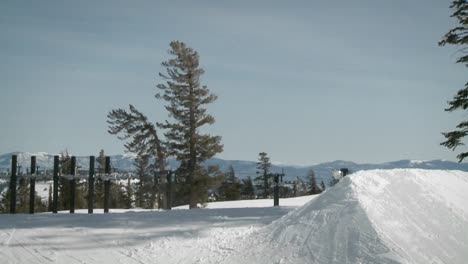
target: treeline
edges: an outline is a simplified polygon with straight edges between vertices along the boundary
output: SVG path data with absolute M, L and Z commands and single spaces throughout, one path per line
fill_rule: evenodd
M 317 182 L 315 172 L 311 169 L 308 173 L 306 181 L 299 177 L 298 177 L 293 181 L 285 182 L 279 186 L 279 191 L 280 197 L 285 198 L 314 194 L 318 194 L 325 190 L 325 185 L 323 181 L 319 183 Z M 274 174 L 271 173 L 271 163 L 267 153 L 260 151 L 256 165 L 258 176 L 254 180 L 256 189 L 259 197 L 266 198 L 271 198 L 273 189 L 274 179 Z M 279 173 L 280 177 L 287 176 L 282 173 Z
M 124 209 L 137 208 L 149 209 L 160 208 L 166 208 L 165 202 L 167 197 L 157 195 L 161 193 L 167 194 L 166 182 L 159 182 L 160 178 L 150 161 L 148 156 L 144 157 L 137 156 L 134 161 L 135 169 L 134 173 L 135 177 L 124 180 L 112 181 L 110 192 L 109 208 L 120 208 Z M 263 152 L 259 154 L 258 168 L 259 172 L 257 177 L 253 179 L 249 176 L 242 179 L 236 176 L 235 169 L 231 165 L 226 172 L 219 173 L 214 177 L 205 178 L 204 188 L 198 189 L 201 205 L 209 201 L 225 201 L 264 198 L 272 198 L 274 184 L 271 177 L 267 178 L 266 185 L 263 175 L 269 175 L 270 163 L 267 154 Z M 279 189 L 280 197 L 285 198 L 319 193 L 325 189 L 325 185 L 316 183 L 315 173 L 311 170 L 306 181 L 298 177 L 293 181 L 286 181 L 281 183 Z M 185 178 L 179 176 L 177 169 L 173 174 L 172 195 L 172 206 L 188 205 L 188 192 Z M 20 177 L 17 189 L 17 213 L 29 213 L 29 180 Z M 68 179 L 60 177 L 58 183 L 58 210 L 68 210 L 70 206 L 70 183 Z M 76 180 L 75 199 L 75 209 L 86 209 L 88 197 L 88 180 Z M 39 190 L 36 184 L 35 212 L 43 212 L 52 211 L 52 182 L 48 182 L 48 197 L 38 195 Z M 100 177 L 96 177 L 94 184 L 94 208 L 103 208 L 104 200 L 104 182 Z M 71 159 L 69 152 L 65 151 L 60 154 L 60 174 L 65 175 L 70 171 Z M 105 153 L 102 149 L 96 159 L 96 173 L 100 174 L 104 172 L 105 160 Z M 7 191 L 0 197 L 0 212 L 7 213 L 9 209 L 9 192 Z M 85 175 L 88 172 L 80 172 Z M 43 188 L 44 184 L 39 184 Z

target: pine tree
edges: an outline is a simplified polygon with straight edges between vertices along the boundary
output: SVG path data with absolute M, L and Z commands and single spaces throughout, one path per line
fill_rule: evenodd
M 59 177 L 58 186 L 59 193 L 58 198 L 58 209 L 61 210 L 65 210 L 70 208 L 70 185 L 69 180 L 63 177 Z M 60 154 L 60 158 L 59 162 L 60 166 L 60 175 L 68 175 L 70 171 L 71 162 L 71 158 L 69 155 L 67 150 L 66 150 L 61 153 Z
M 75 208 L 78 209 L 86 209 L 87 207 L 87 190 L 86 192 L 87 187 L 86 186 L 87 184 L 85 180 L 75 179 L 76 183 L 75 188 Z
M 22 177 L 21 169 L 18 169 L 18 174 L 19 182 L 17 186 L 16 205 L 17 203 L 16 210 L 17 213 L 29 213 L 29 199 L 30 191 L 29 180 Z M 0 183 L 0 190 L 4 190 L 4 192 L 1 192 L 0 199 L 0 213 L 9 213 L 10 199 L 10 191 L 8 187 L 8 182 Z M 46 211 L 46 205 L 42 201 L 40 196 L 39 196 L 36 191 L 35 196 L 35 212 L 42 212 Z M 4 174 L 8 175 L 9 173 Z
M 128 208 L 133 208 L 134 200 L 134 190 L 133 192 L 134 186 L 132 182 L 130 176 L 127 180 L 126 191 L 124 200 L 124 204 L 125 208 L 130 209 Z
M 263 186 L 261 186 L 263 191 L 263 198 L 268 198 L 270 190 L 270 186 L 269 177 L 268 177 L 271 165 L 270 158 L 267 156 L 268 154 L 264 152 L 260 152 L 259 155 L 258 161 L 256 164 L 257 172 L 262 174 L 255 179 L 256 181 L 258 180 L 263 181 Z
M 298 181 L 294 180 L 296 181 L 293 181 L 293 188 L 292 193 L 293 191 L 293 197 L 297 197 L 298 195 Z
M 225 180 L 225 175 L 221 172 L 219 170 L 218 166 L 214 166 L 202 167 L 200 166 L 196 172 L 197 178 L 194 182 L 195 184 L 194 186 L 190 186 L 189 193 L 195 193 L 197 198 L 197 202 L 201 203 L 203 207 L 208 200 L 208 194 L 210 190 L 218 189 L 223 181 Z M 189 199 L 192 196 L 188 196 Z M 190 205 L 190 199 L 189 203 Z
M 128 201 L 127 198 L 126 187 L 121 183 L 123 182 L 117 182 L 119 183 L 115 183 L 111 184 L 109 198 L 109 207 L 112 208 L 130 208 L 126 206 Z
M 160 198 L 163 194 L 164 190 L 161 186 L 157 186 L 158 182 L 162 183 L 165 176 L 165 172 L 166 154 L 157 132 L 155 124 L 148 121 L 147 117 L 140 112 L 133 106 L 129 104 L 129 111 L 122 109 L 116 109 L 111 111 L 108 115 L 109 133 L 115 135 L 123 135 L 118 137 L 119 139 L 124 140 L 131 139 L 131 141 L 124 144 L 126 151 L 137 154 L 137 156 L 143 156 L 154 157 L 155 163 L 152 167 L 155 172 L 154 174 L 153 187 L 151 188 L 152 196 L 156 198 L 156 192 L 158 192 Z
M 1 198 L 0 211 L 2 213 L 7 213 L 9 212 L 10 200 L 10 191 L 7 187 L 6 190 L 6 191 L 1 194 Z
M 42 201 L 42 198 L 37 192 L 35 193 L 34 212 L 47 212 L 48 208 L 47 203 L 44 201 Z M 28 212 L 29 210 L 29 205 L 28 206 Z M 27 203 L 29 204 L 29 202 Z
M 219 189 L 219 193 L 222 200 L 236 200 L 240 199 L 241 191 L 241 185 L 238 181 L 237 177 L 235 176 L 235 172 L 233 167 L 234 166 L 230 165 L 228 170 L 225 174 L 225 180 L 221 185 Z
M 308 189 L 308 194 L 318 194 L 321 192 L 317 185 L 315 173 L 311 168 L 308 173 L 309 184 Z
M 153 204 L 151 192 L 153 184 L 151 177 L 149 177 L 150 173 L 149 160 L 149 155 L 140 155 L 136 157 L 134 162 L 136 170 L 136 174 L 138 178 L 138 181 L 135 194 L 135 201 L 136 207 L 149 209 L 153 208 Z
M 176 183 L 173 190 L 173 206 L 184 205 L 189 203 L 190 190 L 190 186 L 186 183 L 186 179 L 185 175 L 187 175 L 187 168 L 186 161 L 182 160 L 178 168 L 176 169 L 175 174 L 175 183 Z
M 242 196 L 247 198 L 250 199 L 254 199 L 255 197 L 255 191 L 253 182 L 251 177 L 249 175 L 247 179 L 243 179 L 242 182 L 243 182 L 241 192 Z
M 466 54 L 468 41 L 468 0 L 456 0 L 458 1 L 453 1 L 450 7 L 455 10 L 451 17 L 455 17 L 458 21 L 459 25 L 448 32 L 439 43 L 440 47 L 449 44 L 458 46 L 462 54 Z M 450 149 L 454 150 L 459 146 L 465 145 L 462 141 L 463 138 L 468 135 L 468 121 L 463 121 L 456 126 L 456 130 L 450 132 L 442 133 L 447 140 L 440 144 L 447 147 Z M 462 110 L 466 111 L 468 108 L 468 81 L 464 88 L 458 91 L 452 100 L 448 102 L 449 107 L 444 110 L 451 112 L 457 110 Z M 468 55 L 461 55 L 456 62 L 468 66 Z M 462 152 L 457 157 L 461 163 L 468 155 L 468 152 Z
M 95 179 L 94 186 L 95 193 L 94 196 L 94 208 L 103 208 L 104 200 L 104 180 L 100 178 L 102 177 L 98 177 Z M 100 175 L 104 173 L 105 163 L 105 153 L 103 149 L 101 149 L 97 158 L 96 159 L 97 171 Z
M 229 192 L 227 198 L 231 200 L 239 200 L 240 198 L 241 185 L 237 177 L 236 176 L 235 171 L 232 165 L 230 165 L 229 170 L 227 176 L 227 180 L 230 185 Z
M 18 175 L 20 175 L 19 178 L 17 189 L 17 203 L 16 212 L 21 213 L 25 213 L 29 212 L 29 196 L 30 190 L 28 182 L 26 178 L 20 176 L 23 174 L 19 168 Z
M 279 197 L 282 198 L 288 198 L 293 197 L 293 192 L 292 188 L 291 188 L 288 186 L 279 186 Z
M 175 172 L 175 183 L 173 197 L 173 205 L 176 206 L 181 205 L 190 204 L 190 197 L 191 192 L 195 192 L 197 195 L 197 203 L 201 203 L 203 205 L 208 199 L 208 194 L 210 190 L 218 189 L 225 180 L 225 175 L 219 171 L 218 166 L 198 167 L 199 171 L 195 171 L 198 177 L 194 184 L 191 185 L 187 184 L 187 166 L 185 161 L 183 161 Z
M 201 200 L 199 196 L 204 194 L 199 192 L 204 188 L 206 174 L 208 171 L 202 168 L 201 163 L 218 153 L 222 152 L 223 147 L 220 143 L 221 137 L 204 134 L 199 130 L 204 126 L 213 124 L 215 121 L 214 117 L 207 113 L 205 105 L 214 102 L 217 98 L 207 87 L 200 84 L 200 79 L 204 71 L 199 64 L 199 57 L 198 53 L 184 43 L 179 41 L 171 41 L 169 53 L 174 57 L 162 63 L 166 69 L 166 73 L 161 73 L 158 75 L 167 81 L 156 86 L 162 91 L 156 94 L 156 98 L 162 99 L 167 103 L 165 107 L 169 114 L 172 120 L 157 124 L 159 127 L 165 129 L 166 145 L 169 155 L 175 156 L 177 160 L 185 162 L 184 175 L 179 175 L 185 177 L 185 182 L 189 189 L 188 199 L 190 208 L 196 208 L 199 201 Z
M 326 187 L 323 181 L 322 179 L 320 184 L 321 190 L 322 192 L 326 190 Z
M 308 187 L 307 185 L 302 178 L 298 177 L 296 178 L 297 182 L 297 193 L 296 191 L 297 196 L 302 196 L 307 194 L 308 192 Z
M 70 191 L 71 193 L 70 184 L 70 180 L 63 177 L 59 177 L 58 186 L 59 191 L 58 200 L 58 210 L 65 210 L 70 208 Z M 75 179 L 75 209 L 80 209 L 87 208 L 86 194 L 85 187 L 86 183 L 78 179 Z M 69 175 L 71 170 L 71 157 L 66 149 L 60 155 L 59 166 L 60 164 L 60 176 Z M 76 171 L 77 175 L 80 172 Z
M 230 165 L 227 172 L 225 173 L 226 175 L 226 182 L 231 183 L 229 184 L 233 184 L 237 182 L 237 179 L 235 175 L 235 171 L 232 165 Z

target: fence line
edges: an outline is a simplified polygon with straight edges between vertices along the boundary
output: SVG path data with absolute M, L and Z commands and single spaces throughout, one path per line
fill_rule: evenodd
M 141 180 L 142 176 L 136 177 L 134 173 L 126 172 L 111 172 L 110 156 L 105 157 L 104 173 L 95 173 L 95 164 L 96 160 L 95 156 L 89 156 L 89 167 L 87 175 L 81 173 L 77 170 L 76 157 L 72 156 L 70 160 L 71 164 L 69 171 L 65 174 L 60 167 L 59 155 L 54 155 L 52 174 L 49 175 L 50 169 L 45 168 L 42 173 L 38 169 L 35 156 L 31 156 L 30 170 L 23 174 L 19 169 L 17 155 L 12 155 L 11 164 L 11 171 L 10 175 L 0 174 L 0 179 L 10 177 L 9 189 L 10 197 L 10 214 L 16 214 L 16 199 L 17 183 L 19 179 L 29 179 L 30 192 L 29 199 L 29 213 L 34 215 L 35 193 L 35 184 L 37 180 L 53 180 L 52 212 L 57 214 L 58 206 L 58 187 L 60 178 L 68 180 L 70 189 L 70 213 L 75 213 L 75 202 L 76 180 L 88 180 L 88 200 L 87 202 L 89 215 L 93 213 L 94 197 L 94 183 L 97 178 L 104 182 L 104 202 L 103 200 L 104 213 L 109 213 L 109 207 L 111 182 L 119 180 L 137 179 Z M 176 183 L 183 180 L 176 177 L 177 175 L 171 170 L 163 171 L 166 175 L 165 180 L 160 174 L 148 175 L 142 177 L 158 180 L 154 184 L 166 183 L 166 209 L 171 210 L 173 198 L 173 180 Z M 279 206 L 279 184 L 285 173 L 269 173 L 266 177 L 273 179 L 274 187 L 274 206 Z
M 17 155 L 12 155 L 11 164 L 11 171 L 10 175 L 0 174 L 0 179 L 10 177 L 9 189 L 10 199 L 10 208 L 9 213 L 16 214 L 16 199 L 17 183 L 19 179 L 29 179 L 30 190 L 29 209 L 30 214 L 34 214 L 35 194 L 35 186 L 36 180 L 53 180 L 52 212 L 57 214 L 58 204 L 58 182 L 60 177 L 69 181 L 70 191 L 70 213 L 75 213 L 75 200 L 76 180 L 88 180 L 88 213 L 93 214 L 94 194 L 94 183 L 96 179 L 100 179 L 104 181 L 104 200 L 103 205 L 105 214 L 109 212 L 109 208 L 111 181 L 129 179 L 136 179 L 142 177 L 136 177 L 134 173 L 127 173 L 111 172 L 110 161 L 110 157 L 106 156 L 105 159 L 104 173 L 95 173 L 95 156 L 89 156 L 89 166 L 88 175 L 82 174 L 77 174 L 76 165 L 76 157 L 72 156 L 70 170 L 67 174 L 62 174 L 59 164 L 59 155 L 54 156 L 53 174 L 48 174 L 46 168 L 43 174 L 37 172 L 36 157 L 31 155 L 31 169 L 25 174 L 18 173 L 18 162 Z M 173 171 L 166 171 L 166 188 L 167 204 L 166 209 L 172 209 L 172 180 Z M 145 176 L 153 178 L 157 176 Z

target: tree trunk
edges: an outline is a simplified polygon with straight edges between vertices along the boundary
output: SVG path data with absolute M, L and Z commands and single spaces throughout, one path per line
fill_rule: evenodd
M 195 176 L 196 163 L 195 140 L 195 111 L 193 103 L 193 87 L 192 83 L 191 74 L 188 75 L 189 88 L 189 92 L 191 104 L 189 111 L 190 111 L 190 128 L 189 157 L 189 173 L 188 178 L 190 186 L 189 207 L 190 209 L 197 208 L 197 194 Z

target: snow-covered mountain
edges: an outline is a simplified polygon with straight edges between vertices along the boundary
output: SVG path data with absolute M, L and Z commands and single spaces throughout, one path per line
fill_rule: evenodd
M 468 163 L 460 163 L 443 160 L 432 160 L 428 161 L 414 160 L 402 160 L 378 164 L 360 164 L 348 161 L 336 160 L 336 161 L 321 163 L 316 165 L 304 166 L 300 166 L 281 164 L 272 164 L 272 172 L 283 172 L 287 175 L 284 180 L 291 180 L 297 177 L 305 177 L 310 169 L 314 170 L 319 181 L 322 180 L 327 184 L 331 179 L 331 173 L 332 169 L 348 168 L 351 172 L 355 172 L 363 170 L 405 168 L 435 169 L 446 170 L 455 170 L 468 171 Z M 18 162 L 24 170 L 30 166 L 30 158 L 32 155 L 36 156 L 38 167 L 53 169 L 53 154 L 49 154 L 44 152 L 33 153 L 25 152 L 14 152 L 0 155 L 0 172 L 8 170 L 11 165 L 11 156 L 14 154 L 18 155 Z M 256 177 L 256 161 L 234 160 L 226 160 L 217 158 L 213 158 L 205 162 L 206 165 L 218 165 L 222 171 L 225 171 L 232 165 L 236 173 L 239 178 Z M 134 169 L 133 163 L 135 156 L 130 154 L 118 155 L 111 156 L 111 163 L 113 167 L 123 171 L 130 171 Z M 88 167 L 89 157 L 79 156 L 77 160 L 78 165 L 85 169 Z M 178 163 L 172 159 L 168 162 L 169 168 L 175 169 Z

